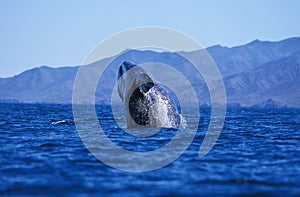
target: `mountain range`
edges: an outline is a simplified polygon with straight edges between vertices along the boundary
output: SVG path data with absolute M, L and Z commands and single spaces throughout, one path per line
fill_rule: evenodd
M 227 97 L 227 103 L 230 105 L 245 106 L 268 107 L 291 107 L 300 108 L 300 89 L 299 85 L 300 77 L 300 37 L 295 37 L 276 42 L 264 41 L 256 40 L 244 45 L 233 47 L 226 47 L 218 45 L 206 48 L 218 67 L 223 78 Z M 24 72 L 18 75 L 7 78 L 0 78 L 0 102 L 42 103 L 72 103 L 72 95 L 74 82 L 79 66 L 69 67 L 53 68 L 46 66 L 41 66 Z M 163 52 L 130 50 L 132 51 L 118 57 L 113 61 L 111 66 L 106 70 L 106 78 L 101 83 L 103 88 L 97 89 L 95 95 L 97 103 L 110 103 L 110 87 L 114 84 L 117 78 L 117 69 L 123 60 L 131 60 L 138 64 L 146 61 L 151 62 L 161 62 L 174 66 L 177 70 L 185 72 L 187 77 L 193 81 L 202 80 L 201 77 L 194 77 L 194 71 L 187 69 L 187 62 L 175 53 L 169 52 Z M 202 104 L 210 104 L 209 92 L 203 80 L 202 82 L 195 85 L 195 89 L 201 93 L 199 97 Z M 102 66 L 107 60 L 103 59 L 86 66 Z M 89 76 L 89 80 L 93 80 L 98 76 Z M 184 52 L 191 56 L 193 52 Z

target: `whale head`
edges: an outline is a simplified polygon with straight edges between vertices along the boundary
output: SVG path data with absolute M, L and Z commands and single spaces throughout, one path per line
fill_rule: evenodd
M 120 98 L 124 101 L 131 96 L 132 93 L 138 88 L 141 93 L 144 94 L 148 92 L 154 85 L 154 83 L 151 77 L 144 69 L 137 65 L 128 61 L 124 61 L 120 66 L 118 72 L 118 91 Z

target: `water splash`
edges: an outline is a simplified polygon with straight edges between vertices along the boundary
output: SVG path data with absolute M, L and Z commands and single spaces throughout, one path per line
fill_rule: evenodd
M 179 113 L 174 103 L 171 98 L 165 95 L 167 94 L 162 94 L 161 91 L 157 91 L 158 86 L 156 86 L 152 88 L 146 93 L 145 94 L 148 99 L 148 102 L 151 103 L 148 113 L 150 118 L 150 122 L 149 127 L 153 127 L 177 128 L 180 127 L 181 123 L 181 117 L 182 117 Z

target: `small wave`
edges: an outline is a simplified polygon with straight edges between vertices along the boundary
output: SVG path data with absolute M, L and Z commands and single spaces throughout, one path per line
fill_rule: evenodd
M 98 120 L 121 120 L 124 118 L 120 117 L 102 117 L 98 118 Z
M 58 125 L 62 124 L 67 125 L 74 125 L 75 124 L 74 121 L 70 120 L 61 120 L 59 121 L 54 121 L 50 123 L 53 125 Z
M 41 147 L 50 147 L 55 146 L 55 144 L 49 143 L 45 143 L 38 146 Z

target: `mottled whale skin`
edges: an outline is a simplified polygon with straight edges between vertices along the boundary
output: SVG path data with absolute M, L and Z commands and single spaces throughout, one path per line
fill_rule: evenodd
M 159 128 L 163 127 L 168 128 L 180 128 L 180 120 L 181 118 L 177 107 L 175 103 L 168 94 L 166 90 L 163 86 L 158 83 L 154 82 L 150 75 L 146 73 L 144 69 L 137 65 L 125 60 L 119 68 L 118 75 L 118 91 L 119 95 L 123 102 L 125 106 L 125 114 L 128 128 Z

